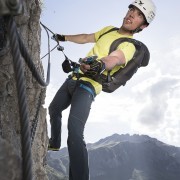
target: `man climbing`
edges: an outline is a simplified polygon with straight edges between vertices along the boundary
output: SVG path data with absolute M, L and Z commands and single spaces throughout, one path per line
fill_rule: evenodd
M 89 43 L 95 43 L 94 47 L 90 51 L 86 56 L 89 57 L 96 55 L 96 57 L 94 61 L 90 63 L 87 62 L 89 58 L 82 59 L 80 67 L 81 72 L 77 74 L 73 73 L 64 83 L 60 88 L 53 99 L 49 107 L 49 111 L 51 127 L 51 137 L 49 141 L 49 150 L 59 150 L 61 142 L 61 125 L 62 111 L 71 105 L 68 121 L 68 138 L 67 143 L 68 147 L 70 164 L 69 167 L 69 180 L 89 180 L 88 154 L 84 140 L 84 135 L 83 135 L 85 126 L 90 110 L 92 102 L 96 96 L 102 91 L 102 85 L 98 79 L 101 74 L 107 75 L 107 72 L 111 70 L 111 73 L 115 72 L 121 68 L 125 67 L 127 63 L 131 60 L 135 52 L 135 46 L 131 43 L 125 42 L 120 44 L 116 50 L 108 54 L 112 42 L 119 38 L 123 37 L 132 38 L 134 34 L 141 31 L 151 23 L 155 16 L 155 4 L 150 0 L 137 0 L 129 5 L 129 9 L 123 21 L 122 26 L 118 30 L 103 34 L 113 28 L 113 26 L 108 26 L 95 33 L 89 34 L 67 35 L 61 35 L 57 34 L 52 37 L 59 41 L 69 41 L 80 44 Z

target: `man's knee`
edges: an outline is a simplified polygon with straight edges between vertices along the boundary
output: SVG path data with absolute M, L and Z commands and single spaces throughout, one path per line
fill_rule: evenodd
M 57 118 L 55 117 L 61 118 L 62 116 L 61 110 L 54 105 L 53 104 L 52 102 L 48 108 L 50 117 L 53 118 Z
M 69 144 L 75 144 L 73 143 L 77 144 L 81 144 L 83 143 L 84 145 L 84 134 L 83 136 L 84 130 L 84 126 L 80 125 L 79 126 L 77 121 L 75 122 L 71 123 L 73 124 L 69 123 L 68 126 L 68 140 Z

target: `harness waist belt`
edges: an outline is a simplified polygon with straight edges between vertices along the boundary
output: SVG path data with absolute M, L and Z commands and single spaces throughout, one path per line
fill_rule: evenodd
M 83 84 L 80 84 L 80 87 L 88 91 L 93 97 L 94 100 L 95 95 L 94 91 L 89 87 Z

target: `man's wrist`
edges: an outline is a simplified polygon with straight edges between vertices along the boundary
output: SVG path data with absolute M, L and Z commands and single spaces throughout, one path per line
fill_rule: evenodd
M 59 41 L 66 41 L 66 39 L 65 35 L 63 35 L 57 34 L 57 37 Z

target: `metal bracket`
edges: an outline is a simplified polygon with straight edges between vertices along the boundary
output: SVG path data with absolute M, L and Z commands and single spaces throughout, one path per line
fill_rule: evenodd
M 22 0 L 0 0 L 0 16 L 7 15 L 18 15 L 22 13 Z

